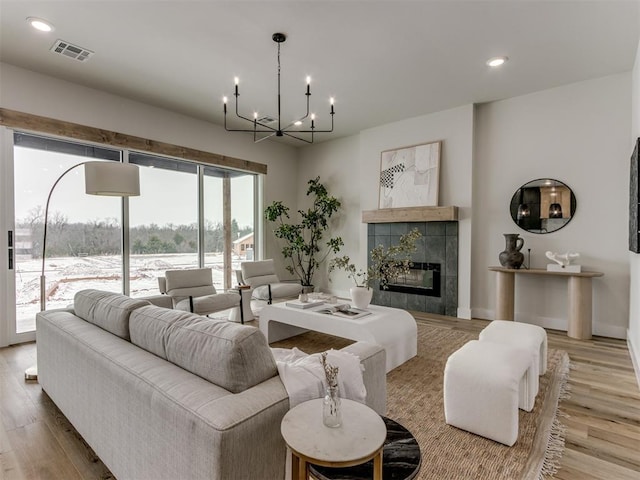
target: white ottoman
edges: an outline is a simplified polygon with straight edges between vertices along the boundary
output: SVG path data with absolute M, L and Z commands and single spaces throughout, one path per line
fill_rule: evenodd
M 547 335 L 544 329 L 538 326 L 524 323 L 517 323 L 513 321 L 494 320 L 479 333 L 479 341 L 489 341 L 518 347 L 530 350 L 534 357 L 535 367 L 538 375 L 542 375 L 546 373 L 547 367 Z
M 496 343 L 472 340 L 451 355 L 447 361 L 444 374 L 444 402 L 446 423 L 459 428 L 499 442 L 511 447 L 518 439 L 518 409 L 522 408 L 531 411 L 535 397 L 530 390 L 532 377 L 537 377 L 531 369 L 531 357 L 527 351 Z

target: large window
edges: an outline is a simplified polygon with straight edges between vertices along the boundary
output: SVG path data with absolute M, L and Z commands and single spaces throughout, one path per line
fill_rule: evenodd
M 47 293 L 47 309 L 65 307 L 73 302 L 73 296 L 79 289 L 94 288 L 124 293 L 136 297 L 159 294 L 157 278 L 166 270 L 209 266 L 213 268 L 216 288 L 225 289 L 235 282 L 229 275 L 241 260 L 252 258 L 255 205 L 254 193 L 257 175 L 170 158 L 91 146 L 20 133 L 14 134 L 14 163 L 16 332 L 30 331 L 35 328 L 35 315 L 40 309 L 40 279 L 44 210 L 48 193 L 58 177 L 67 169 L 86 160 L 127 161 L 140 165 L 140 195 L 124 201 L 120 198 L 85 195 L 83 167 L 78 167 L 68 172 L 56 186 L 49 206 L 46 265 Z M 124 265 L 129 265 L 128 282 L 123 281 Z M 122 233 L 128 228 L 128 238 Z M 233 242 L 244 237 L 244 242 Z
M 196 164 L 153 156 L 130 153 L 129 162 L 140 165 L 140 196 L 130 198 L 129 203 L 130 218 L 129 223 L 130 241 L 130 294 L 135 297 L 158 294 L 157 276 L 163 276 L 166 269 L 197 268 L 199 264 L 198 257 L 198 177 Z
M 204 224 L 205 228 L 204 237 L 205 266 L 210 266 L 214 274 L 214 284 L 218 289 L 235 283 L 235 276 L 233 270 L 239 269 L 241 261 L 253 259 L 254 210 L 254 189 L 255 175 L 238 172 L 212 167 L 203 167 L 203 190 Z M 250 244 L 251 248 L 248 252 L 245 247 Z M 231 249 L 225 249 L 225 245 L 230 245 Z

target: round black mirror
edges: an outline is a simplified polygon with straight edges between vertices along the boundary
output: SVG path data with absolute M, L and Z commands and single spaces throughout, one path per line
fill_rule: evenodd
M 541 234 L 554 232 L 562 228 L 571 221 L 576 209 L 576 198 L 571 189 L 564 183 L 554 179 L 545 178 L 531 181 L 519 188 L 512 197 L 510 205 L 510 211 L 513 221 L 521 228 L 531 233 Z

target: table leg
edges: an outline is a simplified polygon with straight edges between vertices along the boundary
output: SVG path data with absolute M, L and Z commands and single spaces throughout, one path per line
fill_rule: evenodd
M 373 465 L 373 480 L 383 480 L 383 452 L 382 448 L 374 458 Z
M 308 464 L 305 459 L 301 458 L 299 461 L 299 468 L 298 479 L 301 480 L 308 480 Z
M 583 340 L 589 340 L 592 336 L 592 283 L 591 278 L 587 277 L 570 276 L 568 290 L 569 294 L 569 306 L 568 325 L 567 336 L 573 338 Z
M 291 474 L 292 480 L 300 480 L 299 473 L 299 466 L 300 460 L 298 456 L 295 453 L 291 452 L 292 463 L 291 468 Z
M 497 271 L 496 292 L 496 303 L 495 320 L 514 320 L 514 294 L 515 274 L 511 272 L 503 272 Z

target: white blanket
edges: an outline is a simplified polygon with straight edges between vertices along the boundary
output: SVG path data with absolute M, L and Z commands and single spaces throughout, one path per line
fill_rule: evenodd
M 325 374 L 320 359 L 320 353 L 309 355 L 294 347 L 293 349 L 272 348 L 278 371 L 289 396 L 290 408 L 307 400 L 324 397 L 327 385 Z M 327 353 L 327 363 L 339 367 L 338 378 L 339 392 L 341 397 L 364 403 L 366 399 L 366 389 L 364 385 L 362 373 L 364 369 L 357 356 L 351 353 L 330 349 Z

